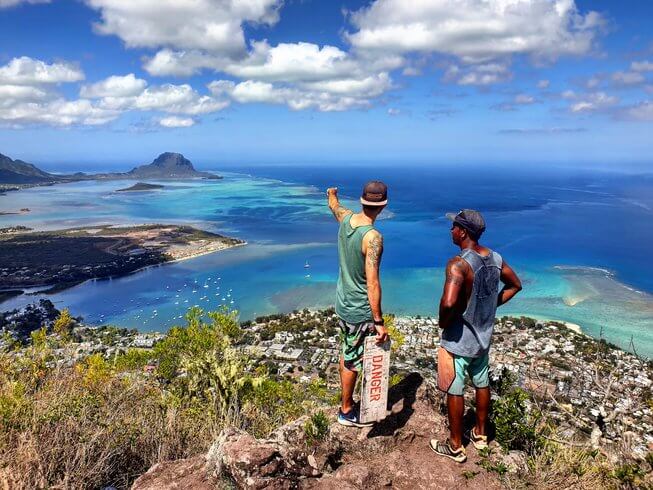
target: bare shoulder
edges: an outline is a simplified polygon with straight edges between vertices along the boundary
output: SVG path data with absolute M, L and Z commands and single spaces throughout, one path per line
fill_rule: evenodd
M 377 230 L 376 229 L 372 229 L 366 233 L 363 238 L 364 242 L 368 244 L 374 241 L 374 242 L 378 242 L 383 243 L 383 237 L 381 233 Z
M 353 214 L 353 211 L 339 204 L 332 210 L 332 211 L 336 219 L 340 222 L 347 216 Z
M 466 261 L 459 256 L 451 257 L 447 263 L 447 272 L 462 274 L 464 275 L 468 270 L 469 266 Z

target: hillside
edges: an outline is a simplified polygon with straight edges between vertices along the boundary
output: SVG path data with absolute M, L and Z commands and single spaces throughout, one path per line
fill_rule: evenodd
M 51 182 L 55 182 L 59 180 L 57 176 L 50 174 L 39 169 L 32 164 L 19 160 L 13 160 L 6 155 L 0 154 L 0 183 L 7 184 L 34 184 Z
M 436 319 L 409 317 L 388 319 L 395 345 L 387 419 L 370 429 L 345 429 L 334 422 L 338 396 L 336 322 L 333 310 L 300 312 L 264 317 L 239 325 L 234 313 L 223 311 L 206 314 L 197 308 L 190 309 L 183 326 L 175 327 L 165 335 L 107 327 L 90 328 L 63 311 L 55 321 L 49 304 L 26 313 L 33 323 L 47 326 L 32 333 L 31 340 L 15 341 L 9 329 L 0 339 L 0 486 L 7 488 L 49 487 L 162 489 L 185 488 L 320 488 L 325 489 L 412 488 L 649 488 L 653 481 L 651 363 L 570 330 L 558 323 L 511 318 L 499 319 L 491 373 L 492 407 L 489 450 L 478 452 L 468 444 L 468 461 L 461 466 L 436 458 L 427 447 L 429 438 L 447 436 L 443 397 L 434 387 L 433 357 L 422 353 L 431 348 L 438 329 Z M 467 390 L 467 427 L 473 417 L 473 393 Z M 6 322 L 20 322 L 21 312 L 12 312 Z

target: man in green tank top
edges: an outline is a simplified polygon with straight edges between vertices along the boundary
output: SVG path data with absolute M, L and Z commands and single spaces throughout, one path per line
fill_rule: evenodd
M 362 361 L 365 337 L 376 334 L 378 344 L 382 343 L 389 339 L 387 329 L 384 325 L 381 307 L 381 289 L 379 275 L 380 262 L 383 250 L 383 237 L 373 226 L 376 219 L 387 203 L 387 186 L 379 181 L 370 181 L 365 186 L 361 197 L 362 211 L 356 214 L 340 205 L 337 195 L 337 188 L 328 188 L 327 193 L 329 207 L 340 224 L 338 236 L 339 269 L 336 297 L 336 312 L 339 318 L 342 346 L 340 359 L 341 405 L 338 415 L 338 422 L 343 425 L 361 427 L 368 425 L 360 422 L 359 413 L 354 408 L 353 394 L 358 373 L 362 366 Z

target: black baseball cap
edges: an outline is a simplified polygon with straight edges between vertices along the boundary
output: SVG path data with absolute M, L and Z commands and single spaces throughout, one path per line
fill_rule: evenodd
M 483 217 L 479 211 L 468 209 L 464 209 L 456 213 L 447 213 L 446 217 L 471 233 L 474 237 L 479 238 L 486 228 L 486 225 Z
M 363 205 L 372 206 L 383 206 L 387 204 L 387 185 L 380 181 L 370 181 L 364 186 L 360 201 Z

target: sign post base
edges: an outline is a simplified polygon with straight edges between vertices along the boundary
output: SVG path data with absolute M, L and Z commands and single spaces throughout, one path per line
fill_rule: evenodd
M 365 339 L 363 362 L 363 375 L 361 387 L 361 398 L 360 419 L 363 423 L 380 421 L 386 417 L 387 413 L 388 388 L 389 382 L 390 352 L 391 341 L 389 340 L 380 345 L 376 345 L 376 336 L 370 336 Z

